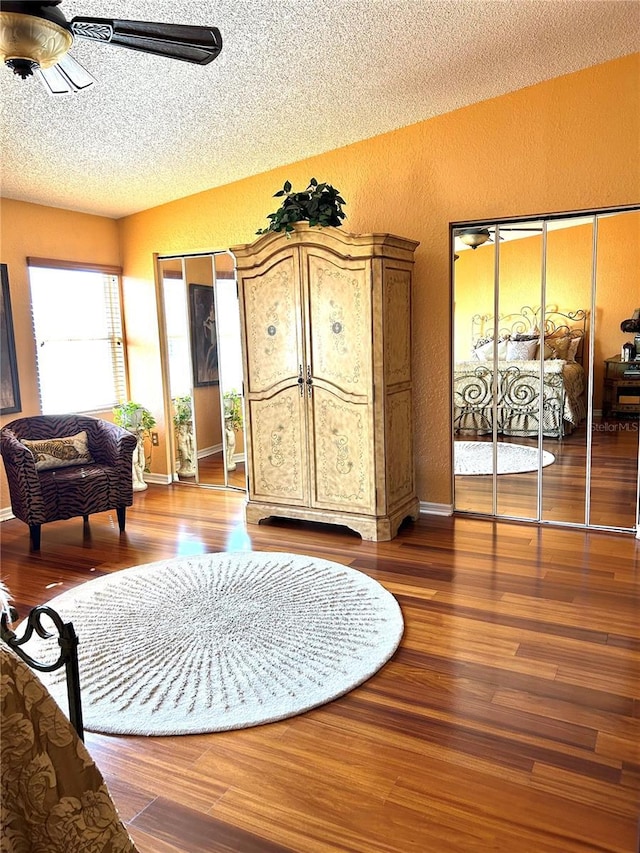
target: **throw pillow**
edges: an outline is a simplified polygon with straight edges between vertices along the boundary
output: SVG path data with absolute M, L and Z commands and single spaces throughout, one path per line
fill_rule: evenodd
M 475 345 L 472 354 L 472 358 L 479 361 L 492 361 L 494 357 L 494 344 L 492 339 L 487 340 L 485 339 Z M 498 360 L 505 360 L 507 357 L 507 340 L 498 340 Z
M 549 347 L 553 353 L 549 358 L 567 360 L 568 356 L 569 347 L 571 340 L 570 335 L 562 335 L 564 336 L 552 337 L 547 337 L 545 340 L 545 345 Z
M 572 337 L 569 343 L 568 351 L 567 360 L 571 362 L 575 362 L 576 360 L 577 351 L 582 340 L 582 336 L 576 336 Z
M 512 335 L 510 340 L 520 341 L 524 340 L 528 341 L 533 340 L 538 340 L 540 336 L 539 337 L 539 332 L 535 331 L 524 333 L 517 333 Z
M 86 430 L 75 435 L 66 437 L 37 440 L 22 439 L 21 442 L 31 451 L 36 463 L 36 469 L 40 471 L 77 465 L 93 463 L 94 460 L 89 451 Z
M 536 350 L 538 346 L 538 339 L 532 339 L 530 340 L 510 340 L 507 344 L 507 360 L 512 361 L 525 361 L 532 360 L 535 356 Z

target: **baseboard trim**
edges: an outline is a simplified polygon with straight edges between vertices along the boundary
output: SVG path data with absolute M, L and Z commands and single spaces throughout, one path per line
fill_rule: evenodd
M 214 454 L 221 453 L 223 449 L 222 443 L 214 445 L 202 449 L 197 451 L 197 460 L 202 459 Z
M 144 472 L 144 481 L 147 483 L 162 485 L 170 485 L 172 481 L 171 475 L 167 474 L 158 474 Z
M 420 501 L 420 513 L 426 515 L 453 516 L 453 504 L 444 504 Z
M 10 507 L 0 508 L 0 522 L 1 522 L 15 518 L 15 517 Z

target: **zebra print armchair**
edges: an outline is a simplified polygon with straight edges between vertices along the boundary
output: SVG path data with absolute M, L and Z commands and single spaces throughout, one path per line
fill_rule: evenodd
M 0 450 L 6 470 L 13 514 L 29 526 L 32 550 L 40 550 L 40 532 L 42 523 L 82 516 L 86 524 L 90 514 L 116 509 L 121 534 L 125 530 L 126 507 L 133 504 L 132 457 L 138 441 L 133 434 L 112 423 L 92 417 L 70 414 L 55 416 L 41 415 L 14 420 L 0 430 Z

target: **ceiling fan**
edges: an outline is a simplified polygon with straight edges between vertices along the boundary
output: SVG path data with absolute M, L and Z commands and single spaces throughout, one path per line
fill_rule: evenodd
M 93 77 L 68 53 L 76 38 L 110 44 L 156 55 L 202 65 L 208 64 L 218 56 L 222 47 L 221 34 L 216 27 L 183 25 L 87 17 L 75 17 L 69 22 L 58 8 L 62 0 L 29 0 L 18 2 L 3 0 L 0 15 L 0 59 L 23 80 L 36 75 L 50 94 L 66 94 L 83 89 L 95 82 Z
M 474 250 L 480 246 L 488 242 L 494 242 L 495 232 L 495 228 L 481 227 L 465 227 L 455 231 L 454 234 L 460 241 Z M 535 232 L 542 232 L 542 227 L 503 227 L 499 226 L 499 231 L 520 231 L 532 233 Z

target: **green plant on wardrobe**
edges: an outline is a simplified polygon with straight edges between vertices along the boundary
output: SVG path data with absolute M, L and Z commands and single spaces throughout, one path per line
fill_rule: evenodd
M 274 198 L 284 198 L 281 206 L 274 212 L 267 215 L 270 222 L 268 226 L 255 232 L 259 234 L 265 234 L 271 231 L 276 232 L 284 231 L 288 233 L 293 231 L 293 223 L 308 221 L 310 226 L 328 227 L 329 226 L 338 227 L 346 216 L 342 208 L 346 203 L 337 189 L 327 183 L 318 183 L 315 178 L 311 178 L 308 187 L 303 191 L 298 192 L 292 191 L 292 184 L 287 180 L 282 189 L 274 194 Z

